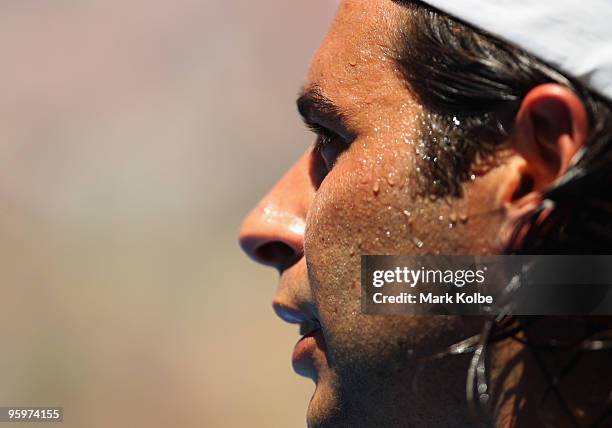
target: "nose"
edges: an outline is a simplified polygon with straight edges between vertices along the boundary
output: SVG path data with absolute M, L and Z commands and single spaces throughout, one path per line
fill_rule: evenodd
M 257 262 L 268 266 L 272 266 L 281 271 L 296 263 L 303 255 L 304 249 L 304 233 L 307 213 L 315 190 L 309 172 L 311 151 L 309 150 L 297 161 L 285 175 L 256 206 L 245 219 L 241 227 L 239 239 L 241 247 L 249 256 Z

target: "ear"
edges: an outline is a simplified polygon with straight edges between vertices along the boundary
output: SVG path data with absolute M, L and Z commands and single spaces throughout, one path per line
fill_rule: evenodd
M 515 120 L 514 127 L 509 142 L 516 155 L 509 164 L 510 178 L 502 190 L 502 197 L 507 207 L 517 215 L 534 207 L 541 201 L 543 192 L 569 169 L 576 154 L 587 142 L 589 131 L 589 122 L 585 107 L 576 94 L 567 87 L 557 84 L 543 84 L 532 89 L 524 99 Z

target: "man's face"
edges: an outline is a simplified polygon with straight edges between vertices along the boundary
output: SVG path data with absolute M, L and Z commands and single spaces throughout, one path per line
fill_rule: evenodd
M 456 317 L 368 316 L 361 314 L 360 289 L 360 254 L 490 254 L 496 252 L 502 216 L 493 214 L 501 206 L 498 186 L 504 175 L 503 165 L 465 184 L 462 198 L 442 199 L 415 196 L 415 180 L 423 164 L 417 153 L 428 117 L 408 89 L 392 58 L 398 26 L 405 22 L 404 9 L 389 0 L 347 0 L 342 2 L 332 27 L 312 63 L 299 109 L 326 136 L 325 148 L 309 149 L 248 216 L 241 231 L 241 242 L 246 251 L 259 262 L 279 268 L 280 280 L 273 308 L 286 321 L 303 324 L 307 334 L 294 349 L 293 364 L 297 372 L 314 380 L 317 386 L 308 410 L 309 426 L 406 426 L 407 421 L 456 426 L 463 416 L 466 361 L 461 358 L 422 363 L 424 359 L 479 331 L 479 321 Z

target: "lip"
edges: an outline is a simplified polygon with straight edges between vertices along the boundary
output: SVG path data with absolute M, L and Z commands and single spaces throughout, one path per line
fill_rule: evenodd
M 291 360 L 294 371 L 299 375 L 309 378 L 316 382 L 319 375 L 319 370 L 323 369 L 326 359 L 326 344 L 316 308 L 308 293 L 296 293 L 304 279 L 290 280 L 292 272 L 282 273 L 280 283 L 272 303 L 274 311 L 283 320 L 289 323 L 299 325 L 299 333 L 301 337 L 294 347 Z
M 316 380 L 317 374 L 315 363 L 315 353 L 319 347 L 319 344 L 322 343 L 323 337 L 321 328 L 317 328 L 302 337 L 295 345 L 292 356 L 292 363 L 294 371 L 299 375 Z

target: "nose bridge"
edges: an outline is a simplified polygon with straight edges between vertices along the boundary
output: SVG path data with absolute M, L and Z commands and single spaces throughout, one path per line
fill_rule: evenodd
M 308 150 L 260 201 L 243 222 L 240 233 L 240 243 L 245 252 L 257 262 L 281 269 L 285 268 L 294 263 L 303 255 L 304 232 L 306 217 L 314 192 L 314 188 L 309 174 L 311 150 Z

